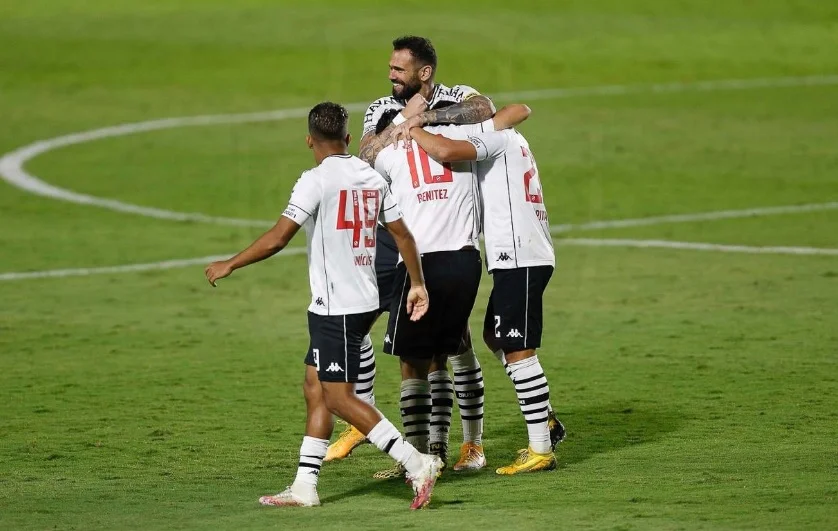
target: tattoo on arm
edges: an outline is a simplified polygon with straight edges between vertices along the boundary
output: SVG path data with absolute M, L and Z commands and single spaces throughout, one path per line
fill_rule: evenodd
M 376 158 L 380 151 L 390 144 L 390 133 L 395 126 L 391 124 L 378 135 L 371 134 L 362 138 L 358 157 L 373 166 Z
M 481 95 L 472 97 L 460 103 L 436 110 L 430 110 L 423 113 L 420 116 L 424 124 L 432 124 L 436 123 L 451 124 L 468 124 L 479 123 L 492 117 L 495 112 L 494 106 L 489 98 Z

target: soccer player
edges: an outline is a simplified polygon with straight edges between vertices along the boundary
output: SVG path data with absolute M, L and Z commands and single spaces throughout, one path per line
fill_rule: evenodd
M 392 144 L 380 151 L 375 158 L 375 168 L 390 181 L 393 194 L 404 209 L 405 219 L 413 227 L 427 276 L 430 295 L 435 301 L 435 307 L 421 323 L 410 323 L 398 309 L 398 300 L 394 299 L 389 321 L 384 351 L 400 356 L 402 371 L 401 406 L 406 438 L 420 449 L 428 447 L 432 453 L 446 459 L 452 400 L 449 393 L 445 410 L 431 406 L 441 402 L 440 392 L 432 376 L 445 368 L 447 356 L 462 352 L 462 344 L 471 342 L 468 333 L 468 318 L 474 303 L 481 274 L 481 265 L 477 240 L 479 233 L 479 202 L 476 196 L 476 181 L 471 164 L 443 165 L 430 161 L 426 153 L 415 144 L 408 144 L 406 150 Z M 467 442 L 462 448 L 472 447 L 470 452 L 461 452 L 470 459 L 457 463 L 457 469 L 485 467 L 485 457 L 479 438 L 477 443 Z M 398 268 L 396 297 L 404 296 L 404 264 Z M 398 111 L 393 109 L 384 113 L 377 127 L 377 131 L 383 130 Z M 482 405 L 482 373 L 479 377 L 479 392 L 460 397 Z M 475 372 L 455 373 L 462 384 L 476 383 Z M 375 477 L 382 479 L 403 473 L 398 466 L 394 469 L 378 472 Z M 441 126 L 433 130 L 457 132 L 457 126 Z M 408 104 L 408 108 L 424 99 L 416 94 Z M 475 434 L 466 434 L 467 440 Z
M 389 79 L 392 84 L 392 94 L 373 101 L 365 114 L 359 157 L 373 165 L 378 152 L 391 142 L 391 135 L 398 130 L 397 125 L 415 113 L 407 105 L 414 95 L 420 94 L 430 106 L 436 106 L 443 102 L 454 104 L 442 115 L 437 116 L 435 121 L 447 123 L 476 123 L 489 118 L 495 113 L 491 100 L 465 84 L 449 87 L 435 82 L 437 55 L 432 43 L 424 37 L 406 36 L 394 40 L 389 66 Z M 466 334 L 457 354 L 450 357 L 454 375 L 453 382 L 445 366 L 439 367 L 429 374 L 430 392 L 422 394 L 432 395 L 432 412 L 437 426 L 450 425 L 451 406 L 455 391 L 463 425 L 464 441 L 455 470 L 481 468 L 485 462 L 482 451 L 483 413 L 483 384 L 482 371 L 471 344 L 470 335 Z M 387 311 L 396 269 L 397 254 L 388 236 L 378 238 L 378 256 L 376 264 L 382 307 L 382 311 Z M 374 405 L 374 389 L 375 365 L 372 341 L 365 337 L 362 371 L 356 391 L 361 398 Z M 345 458 L 365 440 L 359 431 L 349 426 L 329 448 L 326 461 Z M 377 132 L 376 128 L 384 113 L 393 110 L 402 111 L 395 119 L 395 124 Z M 441 453 L 443 448 L 436 446 Z
M 428 502 L 442 463 L 439 458 L 418 452 L 378 410 L 356 397 L 354 387 L 360 368 L 362 341 L 376 316 L 379 303 L 374 269 L 376 221 L 380 219 L 393 236 L 409 273 L 409 287 L 403 300 L 405 317 L 412 321 L 421 319 L 429 307 L 422 268 L 415 242 L 385 180 L 366 163 L 348 154 L 347 111 L 338 104 L 326 102 L 317 105 L 309 112 L 307 144 L 312 149 L 317 166 L 303 173 L 295 186 L 287 207 L 275 225 L 246 249 L 228 260 L 210 264 L 206 270 L 206 278 L 214 287 L 217 280 L 228 276 L 235 270 L 267 258 L 282 250 L 303 225 L 306 229 L 312 299 L 308 311 L 310 345 L 306 360 L 304 391 L 307 407 L 306 434 L 301 445 L 298 471 L 293 484 L 281 493 L 260 498 L 260 504 L 276 506 L 315 506 L 320 504 L 317 488 L 320 469 L 333 428 L 333 415 L 343 418 L 357 428 L 377 447 L 391 456 L 406 469 L 415 494 L 411 509 L 423 508 Z
M 484 210 L 484 231 L 488 268 L 494 283 L 484 320 L 484 339 L 488 347 L 498 355 L 515 386 L 521 410 L 527 425 L 529 444 L 510 465 L 496 469 L 498 474 L 508 475 L 556 468 L 555 445 L 564 438 L 564 428 L 552 412 L 549 401 L 549 386 L 535 351 L 541 346 L 542 324 L 542 296 L 555 268 L 555 256 L 537 166 L 527 141 L 519 132 L 509 129 L 496 132 L 497 120 L 488 120 L 477 126 L 463 127 L 473 132 L 465 139 L 446 138 L 419 127 L 421 120 L 415 119 L 406 124 L 411 127 L 409 137 L 436 160 L 449 164 L 466 161 L 478 161 L 477 172 Z

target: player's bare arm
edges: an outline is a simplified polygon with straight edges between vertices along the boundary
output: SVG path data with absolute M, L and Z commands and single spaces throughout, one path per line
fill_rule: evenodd
M 301 226 L 283 215 L 275 225 L 256 240 L 247 248 L 228 260 L 214 262 L 205 269 L 206 278 L 214 288 L 217 280 L 227 277 L 235 270 L 265 259 L 281 251 L 290 241 L 298 231 Z
M 416 127 L 411 130 L 412 139 L 416 141 L 420 147 L 426 151 L 428 155 L 439 162 L 475 161 L 477 157 L 477 152 L 475 147 L 469 141 L 455 140 L 439 135 L 431 134 L 420 127 Z
M 475 95 L 462 102 L 440 109 L 434 109 L 426 111 L 417 117 L 423 126 L 433 123 L 456 124 L 469 124 L 478 123 L 490 118 L 494 115 L 496 110 L 492 102 L 488 97 L 481 95 Z
M 516 127 L 531 116 L 531 110 L 526 104 L 511 104 L 505 106 L 493 116 L 493 122 L 495 130 L 501 130 Z
M 420 127 L 411 129 L 411 136 L 431 157 L 440 162 L 449 162 L 472 161 L 477 160 L 477 151 L 474 145 L 469 141 L 455 140 L 439 135 L 429 133 Z M 526 104 L 512 104 L 504 107 L 493 117 L 494 129 L 499 130 L 517 126 L 529 117 L 531 110 Z
M 360 142 L 360 147 L 358 157 L 373 166 L 377 155 L 385 148 L 392 143 L 391 141 L 390 134 L 395 127 L 392 123 L 387 128 L 377 135 L 373 133 L 369 133 L 363 136 Z
M 390 133 L 393 143 L 397 143 L 402 138 L 406 141 L 410 141 L 410 132 L 411 128 L 432 124 L 453 124 L 457 125 L 479 123 L 492 117 L 496 110 L 490 99 L 482 95 L 475 95 L 462 102 L 439 109 L 428 110 L 395 127 Z
M 391 143 L 391 132 L 396 126 L 391 124 L 377 135 L 370 133 L 362 137 L 360 144 L 359 158 L 373 166 L 378 153 L 385 148 Z M 409 100 L 407 105 L 400 113 L 406 118 L 410 118 L 418 115 L 427 110 L 428 104 L 424 97 L 420 94 L 416 94 Z
M 385 225 L 387 229 L 393 237 L 404 262 L 411 281 L 411 286 L 407 298 L 407 311 L 411 314 L 411 321 L 417 321 L 427 312 L 429 305 L 428 294 L 426 290 L 421 261 L 414 237 L 402 218 Z

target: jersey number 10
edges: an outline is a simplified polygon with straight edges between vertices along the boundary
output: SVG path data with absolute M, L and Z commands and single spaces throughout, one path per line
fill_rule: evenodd
M 450 163 L 442 163 L 443 173 L 436 176 L 431 172 L 428 153 L 420 146 L 418 146 L 417 153 L 421 166 L 423 178 L 425 184 L 447 183 L 453 182 L 453 175 Z M 420 188 L 420 183 L 412 143 L 407 143 L 408 147 L 406 153 L 413 186 L 415 188 Z
M 376 221 L 379 213 L 380 201 L 379 190 L 340 190 L 337 221 L 337 230 L 352 230 L 352 248 L 360 248 L 362 229 L 372 229 L 368 235 L 364 234 L 364 247 L 371 248 L 376 246 L 375 229 Z M 347 220 L 347 204 L 350 191 L 352 199 L 352 218 Z

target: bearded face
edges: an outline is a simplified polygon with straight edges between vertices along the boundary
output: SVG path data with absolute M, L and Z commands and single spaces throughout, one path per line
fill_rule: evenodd
M 403 101 L 408 101 L 411 97 L 420 92 L 423 83 L 420 77 L 420 71 L 423 66 L 413 57 L 409 50 L 397 50 L 392 53 L 389 68 L 389 79 L 392 84 L 392 96 L 397 99 Z

